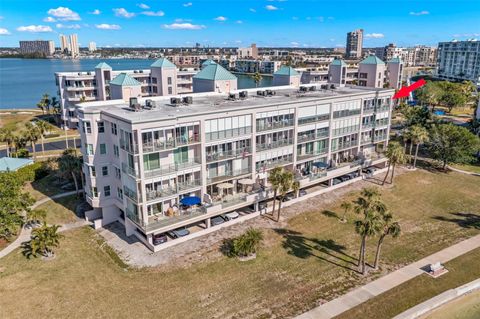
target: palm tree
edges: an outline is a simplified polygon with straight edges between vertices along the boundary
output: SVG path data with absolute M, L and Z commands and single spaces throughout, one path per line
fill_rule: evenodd
M 78 176 L 80 176 L 83 185 L 83 179 L 81 175 L 82 159 L 76 155 L 76 150 L 71 148 L 65 150 L 62 155 L 58 160 L 59 164 L 59 169 L 65 176 L 70 175 L 72 176 L 75 186 L 77 196 L 78 198 L 79 193 L 78 180 Z
M 276 203 L 278 190 L 280 186 L 279 182 L 280 178 L 280 174 L 281 175 L 283 171 L 283 167 L 277 166 L 270 171 L 268 175 L 268 181 L 271 185 L 271 187 L 274 193 L 273 196 L 273 206 L 272 215 L 274 214 L 275 210 Z
M 381 227 L 380 217 L 373 211 L 369 211 L 362 220 L 355 221 L 355 232 L 361 236 L 361 252 L 360 256 L 359 263 L 360 270 L 363 275 L 366 273 L 366 242 L 368 237 L 372 237 L 376 235 L 380 231 Z
M 54 126 L 47 122 L 42 120 L 38 120 L 40 121 L 35 122 L 37 128 L 40 134 L 41 139 L 42 153 L 43 155 L 45 151 L 44 148 L 44 140 L 46 133 L 54 129 Z
M 429 135 L 427 129 L 422 126 L 418 125 L 415 125 L 411 127 L 411 132 L 412 144 L 415 143 L 416 145 L 415 154 L 413 164 L 413 168 L 415 168 L 418 155 L 419 145 L 424 143 L 428 141 L 429 137 Z
M 40 224 L 40 223 L 45 221 L 46 219 L 47 212 L 44 210 L 40 209 L 37 209 L 33 210 L 28 211 L 26 216 L 27 218 L 27 223 L 32 225 L 36 224 Z
M 43 104 L 46 110 L 47 110 L 47 114 L 51 113 L 50 112 L 50 103 L 51 103 L 49 95 L 50 94 L 44 93 L 42 97 Z
M 25 124 L 26 131 L 25 132 L 25 139 L 31 143 L 32 151 L 33 151 L 34 159 L 36 159 L 36 143 L 41 136 L 40 129 L 39 131 L 38 127 L 30 122 L 29 122 Z
M 381 248 L 385 237 L 389 235 L 395 238 L 399 236 L 401 232 L 401 228 L 399 223 L 393 220 L 393 216 L 390 212 L 386 211 L 380 215 L 381 217 L 380 221 L 382 225 L 381 228 L 382 228 L 379 239 L 377 245 L 376 255 L 375 256 L 374 269 L 377 270 L 379 265 L 380 255 Z
M 293 185 L 295 181 L 293 172 L 292 172 L 288 170 L 283 170 L 279 178 L 279 185 L 280 199 L 277 213 L 277 217 L 276 221 L 278 222 L 280 217 L 281 205 L 284 200 L 286 195 L 293 187 Z
M 299 194 L 300 186 L 300 182 L 296 180 L 292 183 L 292 190 L 295 195 L 296 198 L 298 198 Z
M 263 77 L 258 71 L 256 72 L 251 76 L 253 80 L 255 83 L 256 87 L 258 87 Z
M 16 155 L 16 157 L 18 157 L 18 153 L 20 149 L 25 148 L 28 142 L 28 141 L 26 138 L 25 133 L 24 131 L 20 131 L 13 135 L 13 143 L 15 147 Z
M 46 257 L 52 257 L 54 254 L 54 248 L 58 247 L 60 243 L 60 239 L 64 236 L 58 233 L 59 225 L 55 225 L 49 226 L 44 222 L 41 227 L 33 230 L 31 235 L 31 239 L 28 245 L 28 250 L 26 253 L 27 255 L 38 256 L 39 254 Z
M 11 148 L 14 141 L 15 137 L 12 131 L 13 130 L 3 128 L 1 129 L 0 130 L 0 141 L 6 144 L 7 148 L 7 157 L 9 157 L 11 152 Z
M 394 171 L 397 164 L 403 164 L 406 162 L 406 158 L 405 151 L 399 142 L 393 141 L 388 144 L 385 154 L 388 159 L 388 167 L 387 172 L 384 179 L 382 183 L 383 186 L 384 184 L 390 171 L 390 167 L 392 167 L 392 174 L 390 183 L 393 183 Z
M 342 216 L 341 222 L 346 223 L 347 221 L 346 216 L 348 212 L 352 209 L 352 203 L 344 201 L 344 202 L 341 203 L 340 208 L 344 210 L 344 211 L 343 218 Z

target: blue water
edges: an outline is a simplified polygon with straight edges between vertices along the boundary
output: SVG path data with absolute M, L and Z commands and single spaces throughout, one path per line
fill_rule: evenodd
M 137 69 L 148 69 L 155 60 L 141 59 L 93 59 L 71 60 L 47 59 L 0 59 L 0 109 L 29 108 L 35 108 L 36 104 L 45 92 L 52 96 L 57 94 L 54 72 L 85 71 L 91 71 L 100 62 L 105 62 L 111 66 L 114 70 Z M 248 75 L 237 75 L 239 89 L 256 87 L 254 82 Z M 272 77 L 263 77 L 260 86 L 271 86 L 272 82 Z

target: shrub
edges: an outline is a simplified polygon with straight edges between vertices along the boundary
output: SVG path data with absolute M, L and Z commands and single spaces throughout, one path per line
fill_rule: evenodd
M 12 153 L 13 158 L 14 157 L 21 158 L 28 158 L 29 156 L 29 151 L 26 149 L 22 148 L 17 151 Z
M 236 238 L 232 241 L 230 246 L 231 250 L 231 255 L 242 257 L 251 256 L 257 252 L 261 242 L 263 239 L 263 233 L 257 229 L 249 228 L 245 233 Z
M 48 170 L 42 162 L 36 162 L 32 164 L 21 168 L 15 172 L 16 175 L 21 183 L 24 183 L 28 181 L 32 182 L 42 178 L 48 175 Z

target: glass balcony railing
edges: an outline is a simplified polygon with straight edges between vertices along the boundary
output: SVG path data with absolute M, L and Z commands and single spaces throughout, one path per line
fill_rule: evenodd
M 278 148 L 286 146 L 293 145 L 293 139 L 291 138 L 289 139 L 284 139 L 276 141 L 272 141 L 271 143 L 266 143 L 256 144 L 256 150 L 257 152 L 262 151 Z
M 123 139 L 120 139 L 120 145 L 121 149 L 122 149 L 132 154 L 138 154 L 138 145 L 133 144 L 129 143 Z
M 286 127 L 290 127 L 294 125 L 294 120 L 292 119 L 288 120 L 286 120 L 274 122 L 269 122 L 262 124 L 258 123 L 256 127 L 257 132 L 261 132 L 270 130 L 282 128 Z
M 353 126 L 346 127 L 335 129 L 332 131 L 333 136 L 338 136 L 348 134 L 355 132 L 358 132 L 359 128 L 359 125 L 355 125 Z
M 138 200 L 138 198 L 137 193 L 126 186 L 123 186 L 123 189 L 124 195 L 131 199 L 133 201 L 137 202 Z
M 215 175 L 209 175 L 207 178 L 207 184 L 211 184 L 223 181 L 234 178 L 235 177 L 245 175 L 251 173 L 251 168 L 250 167 L 236 170 L 227 171 L 223 174 L 214 176 Z
M 263 164 L 259 163 L 256 164 L 256 171 L 257 173 L 273 168 L 278 166 L 282 166 L 290 164 L 293 162 L 293 157 L 294 156 L 290 155 L 291 156 L 285 159 L 278 159 L 272 160 Z
M 205 133 L 205 139 L 208 143 L 209 141 L 222 140 L 228 138 L 233 138 L 239 136 L 247 135 L 252 133 L 252 129 L 251 125 L 246 127 L 237 128 L 233 129 L 230 129 L 218 131 L 207 133 Z
M 128 166 L 126 163 L 122 163 L 122 172 L 131 176 L 135 178 L 138 178 L 140 176 L 138 172 L 133 168 Z
M 328 130 L 324 132 L 318 133 L 314 134 L 316 133 L 302 134 L 304 135 L 299 134 L 297 137 L 297 143 L 302 143 L 316 140 L 326 138 L 328 138 L 329 134 Z
M 176 172 L 184 169 L 193 167 L 198 166 L 202 163 L 201 162 L 200 158 L 196 157 L 195 157 L 182 162 L 165 165 L 162 166 L 158 168 L 150 170 L 145 170 L 144 174 L 145 178 L 149 178 L 159 176 Z
M 247 156 L 251 154 L 251 149 L 250 147 L 247 147 L 239 149 L 225 151 L 215 152 L 214 152 L 206 154 L 206 161 L 208 162 L 212 162 L 224 160 L 231 159 L 239 157 L 243 157 Z
M 347 117 L 357 115 L 361 113 L 361 109 L 355 109 L 353 110 L 347 110 L 337 111 L 333 112 L 333 118 Z
M 308 151 L 309 152 L 304 152 L 300 154 L 297 153 L 297 160 L 302 160 L 326 154 L 328 152 L 328 148 L 321 148 L 323 149 Z
M 373 138 L 374 142 L 385 140 L 388 138 L 388 135 L 386 134 L 382 135 L 378 135 Z
M 322 115 L 318 115 L 301 118 L 298 119 L 298 124 L 300 125 L 317 122 L 326 121 L 330 119 L 330 115 L 328 114 L 324 114 Z
M 200 216 L 204 215 L 208 212 L 205 207 L 198 207 L 196 208 L 191 208 L 184 210 L 179 210 L 175 216 L 159 216 L 156 220 L 154 219 L 150 221 L 142 227 L 146 230 L 145 231 L 149 232 L 154 230 L 188 220 Z
M 145 142 L 142 145 L 143 152 L 153 152 L 166 150 L 175 148 L 176 147 L 188 145 L 198 143 L 200 142 L 200 135 L 196 134 L 192 136 L 182 136 L 174 138 L 173 137 L 168 139 Z
M 332 151 L 336 151 L 341 150 L 358 146 L 358 140 L 354 140 L 354 141 L 347 142 L 335 144 L 332 145 Z
M 146 195 L 147 201 L 150 201 L 158 199 L 167 197 L 178 194 L 197 188 L 201 186 L 201 180 L 193 180 L 191 181 L 179 182 L 174 185 L 160 188 L 156 190 L 147 190 Z

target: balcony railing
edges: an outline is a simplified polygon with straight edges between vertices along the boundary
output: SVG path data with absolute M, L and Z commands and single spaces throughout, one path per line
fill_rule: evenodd
M 344 142 L 346 143 L 341 143 L 334 145 L 332 145 L 332 151 L 342 150 L 345 149 L 353 147 L 356 147 L 358 144 L 358 140 L 354 140 L 356 141 Z
M 145 226 L 142 225 L 146 232 L 152 231 L 159 228 L 171 225 L 197 217 L 203 215 L 207 213 L 206 207 L 199 207 L 197 208 L 190 208 L 186 210 L 179 210 L 177 213 L 178 215 L 170 217 L 164 216 L 158 217 L 158 219 L 153 221 L 149 221 Z
M 305 159 L 314 157 L 325 154 L 328 152 L 328 148 L 323 148 L 318 150 L 305 152 L 301 154 L 298 154 L 297 152 L 297 160 L 303 160 Z
M 127 143 L 128 142 L 121 138 L 120 141 L 120 145 L 121 149 L 122 149 L 132 154 L 138 154 L 138 145 Z
M 357 115 L 361 113 L 361 109 L 356 109 L 352 110 L 348 110 L 338 111 L 333 112 L 333 118 L 336 118 L 345 117 Z
M 213 200 L 212 205 L 221 205 L 222 209 L 230 207 L 247 201 L 247 195 L 245 194 L 237 194 L 235 195 L 228 195 L 221 199 L 222 200 L 214 201 Z
M 380 141 L 382 140 L 386 140 L 388 136 L 387 134 L 383 134 L 385 135 L 381 135 L 375 136 L 373 140 L 374 140 L 374 142 Z
M 269 122 L 265 124 L 257 124 L 256 128 L 257 132 L 261 132 L 271 130 L 287 127 L 290 127 L 294 125 L 294 120 L 292 119 L 288 120 L 286 120 L 274 122 Z
M 149 178 L 157 176 L 160 176 L 176 172 L 177 171 L 197 166 L 201 164 L 200 158 L 196 157 L 192 158 L 187 160 L 187 161 L 176 163 L 165 165 L 164 165 L 159 168 L 151 170 L 145 170 L 144 174 L 145 178 Z
M 289 139 L 285 139 L 274 141 L 273 141 L 270 143 L 256 144 L 256 151 L 263 151 L 278 148 L 286 146 L 293 145 L 293 139 L 291 138 Z
M 287 159 L 275 160 L 268 162 L 262 165 L 258 164 L 256 164 L 256 169 L 257 173 L 279 166 L 282 166 L 290 164 L 293 162 L 293 156 L 292 156 Z
M 329 134 L 327 130 L 326 132 L 316 133 L 312 133 L 301 135 L 299 134 L 297 138 L 297 143 L 302 143 L 312 141 L 319 139 L 328 138 Z
M 205 133 L 205 139 L 207 142 L 212 141 L 224 139 L 228 138 L 232 138 L 249 134 L 251 134 L 252 130 L 252 126 L 246 126 L 248 127 L 244 127 L 219 131 L 209 133 Z
M 207 179 L 207 184 L 211 184 L 215 183 L 234 178 L 235 177 L 245 175 L 251 173 L 251 168 L 249 167 L 247 168 L 246 168 L 235 170 L 228 171 L 221 175 L 214 176 L 210 175 Z
M 152 152 L 166 150 L 175 148 L 175 141 L 172 137 L 168 140 L 164 141 L 155 141 L 144 143 L 142 144 L 143 152 Z
M 371 122 L 367 123 L 362 123 L 362 129 L 371 129 L 375 127 L 375 122 Z
M 298 120 L 298 124 L 300 125 L 317 122 L 326 121 L 330 119 L 330 115 L 328 114 L 325 114 L 321 115 L 317 115 L 308 117 L 300 118 Z
M 333 136 L 338 136 L 348 134 L 355 132 L 358 132 L 359 128 L 359 125 L 353 125 L 355 126 L 351 126 L 342 128 L 334 129 L 332 133 L 333 133 Z
M 197 188 L 201 186 L 201 180 L 191 180 L 193 181 L 179 182 L 172 186 L 163 187 L 163 188 L 155 190 L 150 190 L 146 192 L 147 201 L 150 201 L 171 196 Z
M 124 195 L 131 199 L 131 200 L 136 202 L 138 201 L 138 197 L 136 192 L 130 189 L 126 186 L 123 186 Z
M 233 150 L 223 151 L 207 154 L 206 155 L 206 161 L 209 162 L 213 162 L 218 161 L 235 158 L 239 157 L 243 157 L 247 156 L 251 154 L 251 149 L 250 147 L 246 147 L 244 148 Z
M 122 163 L 122 172 L 127 174 L 135 178 L 137 178 L 139 177 L 139 173 L 133 168 L 128 166 L 126 163 Z

